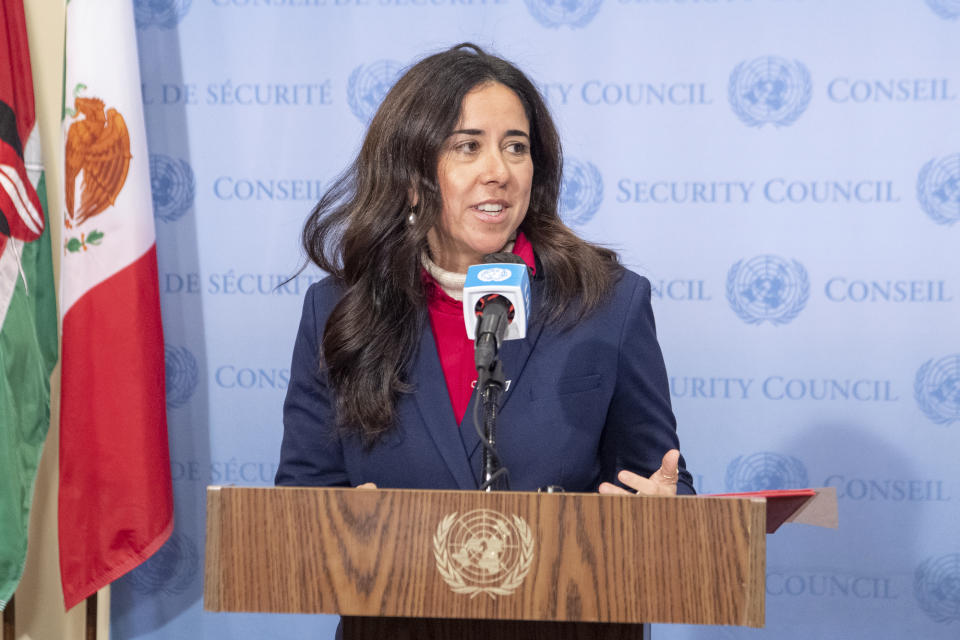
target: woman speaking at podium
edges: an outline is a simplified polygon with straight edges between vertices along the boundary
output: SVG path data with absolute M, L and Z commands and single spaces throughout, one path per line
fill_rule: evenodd
M 500 354 L 507 387 L 500 401 L 496 447 L 513 491 L 558 486 L 565 490 L 666 495 L 693 493 L 691 478 L 681 457 L 663 360 L 656 338 L 648 281 L 621 266 L 614 252 L 579 239 L 557 214 L 562 173 L 561 142 L 541 95 L 527 77 L 513 65 L 468 43 L 426 58 L 410 68 L 389 91 L 372 120 L 357 158 L 316 205 L 303 230 L 303 245 L 311 261 L 331 275 L 307 290 L 284 407 L 284 432 L 276 484 L 304 486 L 366 486 L 475 490 L 481 485 L 481 440 L 472 424 L 475 380 L 473 342 L 466 336 L 461 302 L 466 270 L 492 252 L 511 251 L 530 267 L 532 301 L 526 338 L 504 342 Z

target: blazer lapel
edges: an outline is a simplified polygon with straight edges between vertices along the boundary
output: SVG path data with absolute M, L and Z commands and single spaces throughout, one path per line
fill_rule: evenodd
M 477 478 L 471 468 L 470 462 L 454 415 L 429 320 L 425 320 L 418 353 L 411 375 L 411 381 L 415 386 L 414 397 L 424 423 L 443 459 L 461 490 L 474 490 L 478 488 Z M 471 421 L 464 425 L 470 432 L 474 431 L 468 408 L 468 413 L 463 422 Z

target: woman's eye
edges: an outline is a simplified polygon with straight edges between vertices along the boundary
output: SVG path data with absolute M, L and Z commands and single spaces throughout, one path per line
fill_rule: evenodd
M 469 153 L 475 152 L 479 147 L 478 143 L 475 141 L 466 141 L 457 145 L 456 149 L 462 152 Z
M 515 142 L 508 144 L 507 149 L 510 152 L 519 155 L 523 154 L 527 152 L 528 148 L 526 144 L 521 142 Z

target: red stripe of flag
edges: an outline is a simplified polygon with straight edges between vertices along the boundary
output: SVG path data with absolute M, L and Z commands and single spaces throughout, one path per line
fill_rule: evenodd
M 59 512 L 61 578 L 67 610 L 144 561 L 168 539 L 173 527 L 173 503 L 165 406 L 164 351 L 159 299 L 156 248 L 154 244 L 140 259 L 83 294 L 63 318 Z

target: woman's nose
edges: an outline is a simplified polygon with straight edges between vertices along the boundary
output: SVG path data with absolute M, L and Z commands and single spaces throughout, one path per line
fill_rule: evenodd
M 483 182 L 490 182 L 503 183 L 507 181 L 510 175 L 509 168 L 499 148 L 492 148 L 484 155 L 483 162 L 483 172 L 481 178 Z

